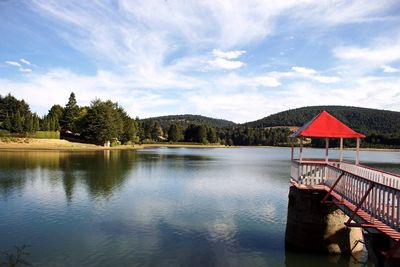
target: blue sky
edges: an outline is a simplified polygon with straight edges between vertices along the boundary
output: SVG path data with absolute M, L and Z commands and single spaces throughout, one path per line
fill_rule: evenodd
M 71 91 L 75 92 L 79 105 L 88 105 L 93 98 L 110 99 L 122 105 L 131 116 L 147 117 L 174 114 L 198 114 L 241 122 L 255 120 L 283 110 L 312 105 L 348 105 L 400 111 L 400 1 L 341 1 L 284 0 L 280 1 L 253 0 L 221 1 L 158 0 L 134 1 L 60 1 L 44 0 L 32 1 L 0 0 L 0 95 L 10 93 L 29 102 L 32 110 L 43 116 L 54 103 L 65 105 Z

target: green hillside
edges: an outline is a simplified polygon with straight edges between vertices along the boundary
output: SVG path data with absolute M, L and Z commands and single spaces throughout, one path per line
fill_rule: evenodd
M 156 117 L 146 118 L 148 119 L 142 119 L 143 123 L 150 120 L 154 121 L 158 121 L 161 127 L 168 130 L 171 124 L 179 123 L 184 129 L 190 124 L 205 125 L 216 128 L 221 128 L 233 126 L 236 124 L 234 122 L 221 119 L 217 119 L 198 115 L 184 114 L 186 115 L 172 115 Z
M 365 108 L 344 106 L 309 106 L 285 111 L 271 115 L 262 119 L 246 123 L 244 125 L 251 128 L 262 128 L 276 126 L 301 126 L 310 120 L 316 115 L 323 110 L 325 110 L 330 113 L 341 121 L 357 131 L 361 132 L 367 135 L 377 134 L 382 135 L 391 135 L 400 133 L 400 112 Z

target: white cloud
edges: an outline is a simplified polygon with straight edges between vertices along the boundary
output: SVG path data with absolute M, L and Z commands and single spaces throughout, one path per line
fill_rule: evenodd
M 365 21 L 373 20 L 380 17 L 380 14 L 391 7 L 397 5 L 396 0 L 392 0 L 370 1 L 367 6 L 364 0 L 340 1 L 315 1 L 293 1 L 298 3 L 294 10 L 290 10 L 291 14 L 299 26 L 307 23 L 313 25 L 314 27 L 329 26 L 333 26 L 351 23 L 359 23 Z
M 229 70 L 236 69 L 240 68 L 244 66 L 244 63 L 240 61 L 226 60 L 228 59 L 221 58 L 217 58 L 208 62 L 211 67 L 216 68 L 225 69 Z
M 380 67 L 383 69 L 383 72 L 388 73 L 396 73 L 400 72 L 400 69 L 399 68 L 395 68 L 387 65 L 384 65 Z
M 322 83 L 335 83 L 341 81 L 341 78 L 334 76 L 325 76 L 315 75 L 317 76 L 313 76 L 313 80 L 314 79 L 319 82 Z
M 116 101 L 124 107 L 131 116 L 147 117 L 159 115 L 185 113 L 199 114 L 241 122 L 254 120 L 286 109 L 314 105 L 353 105 L 376 108 L 399 110 L 400 96 L 397 89 L 400 82 L 400 77 L 391 77 L 387 78 L 373 77 L 355 78 L 354 83 L 347 86 L 333 84 L 322 84 L 312 79 L 307 79 L 300 82 L 296 79 L 289 79 L 282 91 L 279 79 L 268 74 L 255 76 L 244 76 L 232 73 L 208 77 L 198 83 L 189 81 L 183 85 L 186 89 L 178 93 L 168 90 L 149 90 L 139 86 L 144 83 L 129 75 L 117 75 L 107 71 L 98 71 L 94 76 L 79 75 L 67 70 L 57 69 L 41 75 L 34 73 L 28 76 L 26 81 L 22 82 L 0 79 L 0 94 L 4 95 L 10 92 L 17 97 L 27 100 L 34 111 L 45 114 L 52 104 L 65 105 L 71 90 L 77 94 L 78 105 L 88 105 L 95 97 Z M 147 84 L 152 88 L 153 84 Z M 36 97 L 39 93 L 40 98 Z
M 388 32 L 375 37 L 369 44 L 362 47 L 353 45 L 351 46 L 338 46 L 332 50 L 334 56 L 338 59 L 339 63 L 337 69 L 339 69 L 347 79 L 352 79 L 364 76 L 376 71 L 378 69 L 383 69 L 384 72 L 393 71 L 388 65 L 396 62 L 400 60 L 400 35 L 392 32 Z
M 396 40 L 391 39 L 389 43 L 380 43 L 376 44 L 372 47 L 364 47 L 364 48 L 353 46 L 341 46 L 334 49 L 334 54 L 337 58 L 345 60 L 352 60 L 366 62 L 372 62 L 375 64 L 382 64 L 396 61 L 400 59 L 400 39 Z
M 27 65 L 34 65 L 32 63 L 25 59 L 21 58 L 20 61 L 21 62 Z
M 250 75 L 246 76 L 240 75 L 234 73 L 230 73 L 230 74 L 217 77 L 210 81 L 212 84 L 216 84 L 220 88 L 228 88 L 232 89 L 236 88 L 240 89 L 241 88 L 248 88 L 253 89 L 259 87 L 276 87 L 281 85 L 278 79 L 267 74 L 263 75 Z M 224 92 L 227 93 L 229 92 Z
M 13 61 L 5 61 L 5 63 L 13 66 L 18 67 L 18 69 L 19 71 L 24 73 L 28 73 L 32 71 L 30 68 L 24 68 L 19 62 Z M 22 60 L 21 62 L 23 62 Z
M 327 84 L 331 83 L 335 83 L 341 81 L 341 78 L 336 76 L 325 76 L 320 74 L 317 70 L 309 68 L 298 66 L 294 66 L 290 69 L 293 71 L 285 72 L 271 72 L 270 75 L 278 79 L 287 78 L 289 78 L 293 80 L 296 79 L 304 79 L 304 78 Z
M 120 102 L 132 115 L 144 117 L 172 113 L 199 113 L 216 117 L 222 117 L 239 122 L 256 119 L 289 108 L 318 104 L 349 104 L 372 105 L 383 108 L 389 106 L 398 109 L 399 98 L 392 95 L 399 84 L 399 80 L 362 80 L 363 74 L 350 75 L 350 71 L 358 70 L 366 65 L 383 66 L 399 58 L 399 40 L 378 41 L 369 47 L 359 47 L 353 44 L 340 46 L 332 51 L 342 65 L 344 74 L 336 74 L 296 65 L 288 59 L 284 66 L 293 66 L 291 70 L 270 72 L 260 70 L 250 59 L 259 56 L 250 50 L 270 36 L 288 33 L 289 39 L 300 30 L 314 33 L 314 29 L 325 31 L 333 26 L 372 19 L 397 3 L 385 0 L 367 4 L 363 0 L 337 1 L 288 0 L 273 3 L 264 0 L 246 1 L 237 0 L 223 1 L 149 1 L 136 2 L 123 0 L 114 5 L 108 5 L 104 2 L 38 0 L 27 3 L 39 15 L 52 25 L 51 29 L 68 45 L 83 54 L 98 69 L 95 75 L 81 75 L 64 69 L 44 70 L 43 74 L 32 73 L 24 76 L 25 82 L 0 79 L 0 91 L 6 93 L 12 89 L 12 93 L 29 101 L 35 108 L 45 112 L 52 103 L 65 104 L 70 91 L 75 91 L 80 104 L 88 104 L 95 96 Z M 19 62 L 7 63 L 28 72 L 33 69 L 21 67 L 35 66 L 29 60 L 21 58 Z M 373 94 L 373 90 L 386 92 L 378 102 L 370 103 L 363 98 Z M 212 72 L 209 67 L 228 71 Z M 229 71 L 241 69 L 236 74 Z M 246 53 L 246 61 L 240 58 Z
M 23 67 L 19 68 L 20 73 L 21 72 L 23 72 L 27 73 L 32 72 L 32 69 L 28 68 L 24 68 Z
M 311 76 L 317 74 L 317 71 L 313 69 L 302 67 L 295 66 L 291 68 L 293 69 L 292 70 L 300 74 L 306 75 L 307 76 Z
M 246 51 L 242 50 L 237 50 L 227 51 L 225 52 L 218 49 L 214 49 L 212 52 L 215 57 L 220 58 L 231 59 L 235 59 L 246 53 Z
M 290 0 L 273 3 L 262 0 L 246 2 L 240 0 L 220 1 L 194 1 L 182 3 L 178 1 L 153 1 L 135 2 L 124 0 L 119 1 L 117 9 L 100 2 L 70 1 L 65 2 L 46 0 L 38 0 L 31 4 L 36 11 L 47 18 L 51 18 L 55 21 L 54 27 L 60 26 L 58 33 L 72 46 L 86 55 L 89 55 L 100 61 L 110 61 L 120 65 L 134 64 L 138 69 L 149 67 L 157 71 L 165 66 L 165 60 L 170 54 L 178 51 L 183 47 L 192 47 L 194 53 L 198 53 L 195 48 L 216 47 L 226 50 L 259 42 L 276 32 L 278 19 L 282 16 L 288 15 L 288 23 L 293 27 L 299 27 L 320 25 L 326 27 L 346 23 L 351 23 L 390 8 L 394 3 L 387 1 L 365 5 L 364 1 L 339 1 L 334 3 L 328 1 Z M 244 52 L 240 50 L 228 52 L 217 51 L 225 54 L 219 58 L 232 59 Z M 312 12 L 316 16 L 311 16 L 308 12 Z M 65 23 L 70 27 L 63 27 Z
M 5 63 L 13 66 L 20 67 L 21 67 L 21 64 L 17 62 L 13 61 L 5 61 Z
M 232 60 L 232 59 L 236 59 L 242 55 L 246 53 L 246 51 L 242 50 L 222 51 L 218 49 L 213 49 L 212 53 L 215 57 L 215 59 L 208 61 L 209 66 L 213 68 L 231 70 L 240 68 L 244 66 L 244 62 L 236 60 Z
M 267 76 L 256 76 L 258 77 L 251 78 L 248 80 L 249 84 L 252 84 L 256 86 L 275 87 L 280 86 L 281 84 L 275 77 Z

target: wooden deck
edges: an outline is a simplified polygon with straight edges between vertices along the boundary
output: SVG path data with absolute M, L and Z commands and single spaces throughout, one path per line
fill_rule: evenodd
M 291 173 L 291 182 L 300 189 L 311 190 L 325 190 L 327 193 L 323 201 L 327 202 L 331 196 L 334 202 L 351 218 L 345 224 L 349 226 L 362 227 L 367 230 L 374 230 L 389 236 L 396 243 L 394 247 L 385 254 L 389 257 L 399 256 L 400 250 L 400 175 L 390 173 L 365 166 L 357 165 L 347 162 L 332 161 L 328 162 L 315 159 L 308 159 L 300 161 L 296 160 L 292 160 Z

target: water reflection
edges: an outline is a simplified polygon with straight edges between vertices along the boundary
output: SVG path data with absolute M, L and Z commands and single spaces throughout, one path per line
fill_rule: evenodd
M 299 266 L 329 266 L 333 260 L 324 256 L 296 255 L 284 252 L 284 237 L 287 208 L 288 183 L 290 168 L 288 149 L 156 149 L 140 151 L 119 151 L 74 153 L 58 152 L 3 152 L 0 161 L 0 236 L 0 250 L 7 250 L 11 244 L 31 244 L 31 262 L 38 266 Z M 352 266 L 350 257 L 341 257 L 335 266 Z
M 27 182 L 44 178 L 53 183 L 62 183 L 67 199 L 72 200 L 76 183 L 83 183 L 92 197 L 110 197 L 115 189 L 116 191 L 123 183 L 129 172 L 136 164 L 136 153 L 123 153 L 116 151 L 111 153 L 109 151 L 77 153 L 59 152 L 26 152 L 2 152 L 2 157 L 0 161 L 0 168 L 1 172 L 0 181 L 0 193 L 4 198 L 15 190 L 21 190 L 26 186 Z

